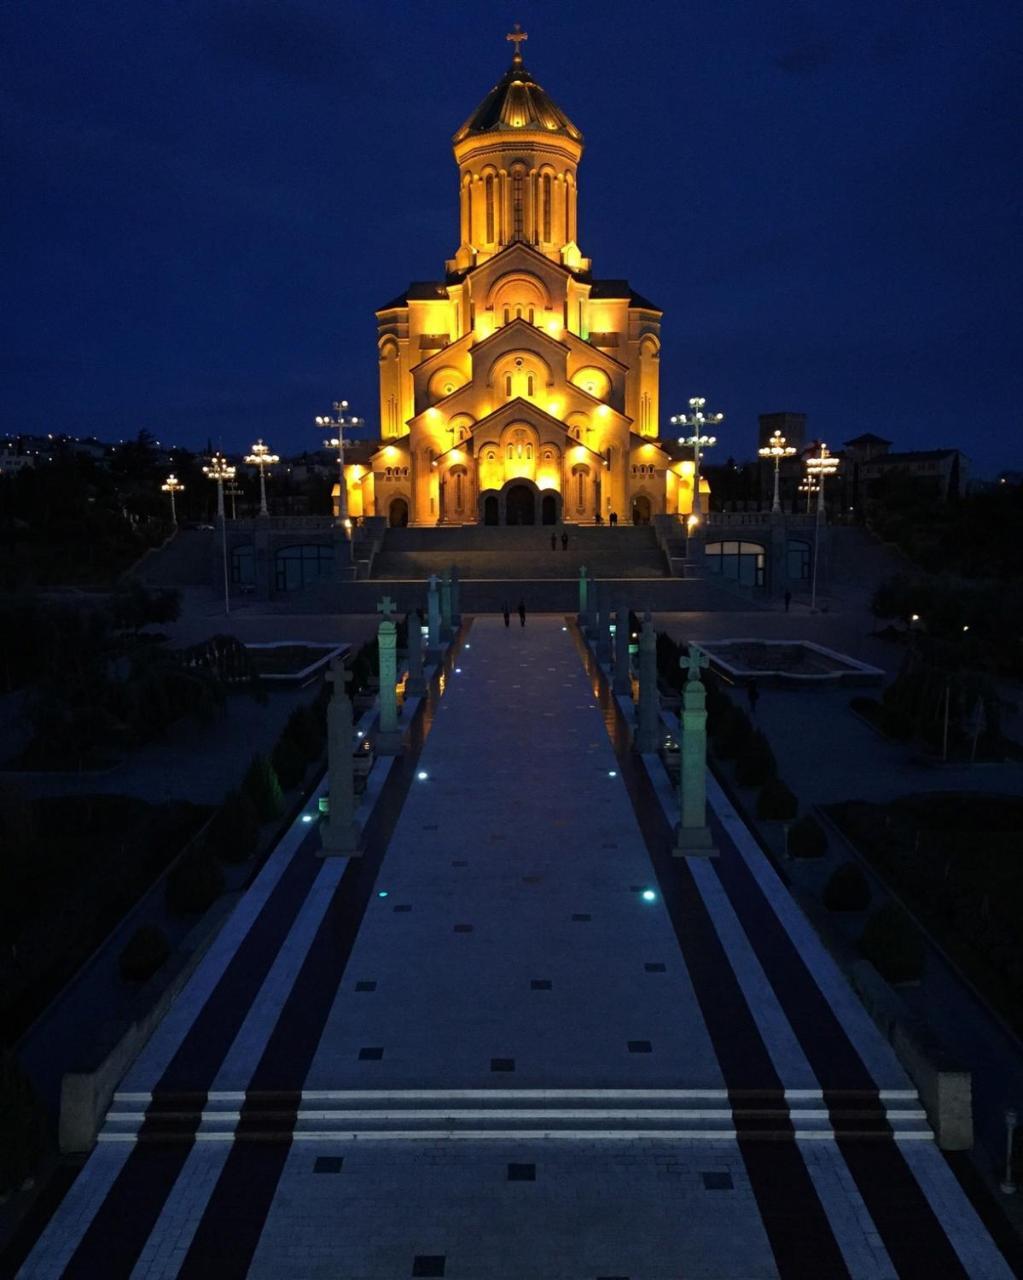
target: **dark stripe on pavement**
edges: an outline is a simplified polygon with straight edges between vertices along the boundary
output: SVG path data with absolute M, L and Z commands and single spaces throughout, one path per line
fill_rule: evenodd
M 781 1280 L 839 1280 L 850 1275 L 802 1156 L 793 1141 L 765 1143 L 760 1124 L 742 1113 L 738 1090 L 776 1097 L 784 1111 L 783 1087 L 686 860 L 673 857 L 673 834 L 641 758 L 632 751 L 631 733 L 603 674 L 573 622 L 569 627 L 604 716 L 604 722 L 693 985 L 694 991 L 732 1100 L 739 1145 Z M 773 1130 L 792 1137 L 791 1121 L 787 1115 L 772 1122 Z

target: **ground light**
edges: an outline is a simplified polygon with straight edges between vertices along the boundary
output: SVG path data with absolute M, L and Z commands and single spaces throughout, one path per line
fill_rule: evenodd
M 389 891 L 385 890 L 381 890 L 383 891 L 379 891 L 377 896 L 380 898 L 385 898 L 389 895 Z
M 313 821 L 312 815 L 306 814 L 302 816 L 302 822 L 307 824 Z
M 644 901 L 651 902 L 656 901 L 656 893 L 651 889 L 647 889 L 642 892 L 641 896 Z
M 429 775 L 426 771 L 418 771 L 417 776 L 418 780 L 423 781 L 427 780 Z
M 612 778 L 616 777 L 618 773 L 614 770 L 610 770 L 609 772 L 608 770 L 608 776 Z

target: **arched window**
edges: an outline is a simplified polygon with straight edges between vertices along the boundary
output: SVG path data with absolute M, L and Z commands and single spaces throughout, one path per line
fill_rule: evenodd
M 485 179 L 485 203 L 486 225 L 486 242 L 491 245 L 494 241 L 494 200 L 493 175 L 487 175 Z
M 513 460 L 515 455 L 515 447 L 513 443 L 509 443 L 507 447 L 507 460 Z
M 473 238 L 473 194 L 471 181 L 471 177 L 466 185 L 467 209 L 467 235 L 468 241 L 471 245 Z
M 455 474 L 455 508 L 460 512 L 463 508 L 463 473 L 460 471 Z
M 530 373 L 527 376 L 527 395 L 532 397 L 534 393 L 534 375 Z
M 505 393 L 509 399 L 512 395 L 512 376 L 510 373 L 505 375 Z
M 532 460 L 533 456 L 533 447 L 531 443 L 527 443 L 525 447 L 525 455 L 527 460 Z
M 508 324 L 510 320 L 510 309 L 505 306 L 503 314 L 504 323 Z
M 515 314 L 517 319 L 522 318 L 522 307 L 517 305 Z
M 552 211 L 552 180 L 550 174 L 544 174 L 543 179 L 543 240 L 548 243 L 551 241 Z
M 513 175 L 512 186 L 513 212 L 513 239 L 523 239 L 523 222 L 524 218 L 523 209 L 524 201 L 523 176 L 520 170 Z
M 585 476 L 584 472 L 580 470 L 576 474 L 577 484 L 577 505 L 581 510 L 585 505 Z

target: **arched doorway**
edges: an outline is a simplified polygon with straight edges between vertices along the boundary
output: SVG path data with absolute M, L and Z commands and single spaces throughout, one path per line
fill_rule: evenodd
M 395 497 L 390 501 L 388 522 L 390 527 L 407 527 L 409 520 L 409 511 L 407 499 L 401 497 Z
M 632 508 L 632 523 L 635 525 L 648 525 L 651 520 L 651 503 L 649 497 L 642 494 L 634 496 Z
M 523 484 L 512 484 L 506 489 L 505 498 L 506 524 L 511 525 L 532 525 L 536 523 L 536 506 L 534 490 L 530 486 Z
M 541 501 L 541 523 L 544 525 L 553 525 L 557 523 L 557 499 L 553 494 L 547 493 L 542 496 Z
M 495 526 L 499 524 L 499 505 L 498 498 L 495 494 L 491 494 L 484 497 L 483 510 L 483 523 L 486 525 L 491 525 Z

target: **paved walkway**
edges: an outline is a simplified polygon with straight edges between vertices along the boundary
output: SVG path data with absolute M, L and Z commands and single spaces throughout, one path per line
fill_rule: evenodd
M 446 674 L 411 714 L 405 755 L 375 768 L 364 812 L 365 857 L 349 862 L 317 860 L 308 828 L 298 826 L 271 859 L 117 1093 L 102 1139 L 20 1274 L 26 1277 L 452 1277 L 782 1280 L 1007 1279 L 1010 1275 L 931 1138 L 911 1086 L 721 794 L 712 788 L 718 860 L 691 863 L 671 858 L 673 798 L 659 763 L 630 753 L 627 729 L 599 671 L 559 620 L 545 618 L 506 630 L 499 619 L 479 619 L 448 654 Z

